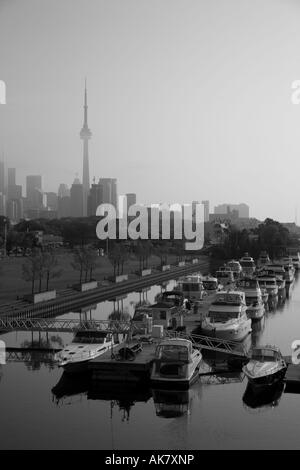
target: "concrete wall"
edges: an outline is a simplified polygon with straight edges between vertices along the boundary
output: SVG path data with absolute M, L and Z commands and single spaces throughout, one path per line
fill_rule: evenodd
M 163 265 L 161 268 L 162 272 L 170 270 L 170 265 Z
M 56 290 L 52 290 L 54 291 L 49 291 L 33 294 L 31 297 L 33 303 L 35 304 L 37 303 L 55 299 L 56 297 Z
M 116 283 L 126 281 L 128 280 L 128 274 L 122 274 L 124 275 L 120 275 L 115 277 L 115 281 Z
M 150 275 L 152 271 L 150 270 L 152 269 L 145 269 L 141 271 L 141 276 L 145 276 Z
M 97 281 L 89 281 L 91 282 L 83 283 L 79 286 L 79 290 L 82 292 L 88 291 L 89 290 L 94 289 L 98 287 L 98 285 Z

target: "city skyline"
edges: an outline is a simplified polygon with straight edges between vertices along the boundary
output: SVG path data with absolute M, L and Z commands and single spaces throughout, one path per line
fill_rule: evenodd
M 236 0 L 228 0 L 226 6 L 219 3 L 190 0 L 186 9 L 180 1 L 152 2 L 129 0 L 125 4 L 119 1 L 108 2 L 90 0 L 88 11 L 83 0 L 64 1 L 62 5 L 55 0 L 42 6 L 35 0 L 9 2 L 2 0 L 0 4 L 0 33 L 1 75 L 7 86 L 7 103 L 0 108 L 0 156 L 5 157 L 11 167 L 17 167 L 23 182 L 27 173 L 47 174 L 46 190 L 50 191 L 60 183 L 56 181 L 58 169 L 62 181 L 71 185 L 75 173 L 81 173 L 82 150 L 78 143 L 78 131 L 82 124 L 82 84 L 86 75 L 89 81 L 89 116 L 94 136 L 90 144 L 90 176 L 116 177 L 120 183 L 120 193 L 124 194 L 134 189 L 146 203 L 157 202 L 191 201 L 197 198 L 208 199 L 213 207 L 221 201 L 246 201 L 251 207 L 252 214 L 262 220 L 267 217 L 285 221 L 294 221 L 298 196 L 297 186 L 298 172 L 300 107 L 291 104 L 291 85 L 300 75 L 297 50 L 300 46 L 300 37 L 297 33 L 297 3 L 293 1 L 265 0 L 263 8 L 247 1 L 242 5 Z M 277 190 L 285 183 L 289 184 L 289 192 Z M 15 24 L 20 34 L 13 34 L 9 24 Z M 57 24 L 57 8 L 60 8 L 60 20 Z M 41 64 L 40 58 L 45 55 L 49 58 Z M 253 41 L 254 29 L 257 40 Z

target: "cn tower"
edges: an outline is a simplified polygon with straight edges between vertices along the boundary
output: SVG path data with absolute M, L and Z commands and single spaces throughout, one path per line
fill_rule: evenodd
M 82 176 L 83 196 L 83 216 L 86 217 L 87 215 L 87 206 L 88 196 L 90 188 L 89 165 L 89 152 L 88 147 L 89 139 L 93 136 L 88 126 L 88 116 L 87 93 L 87 85 L 85 80 L 84 105 L 84 121 L 83 126 L 80 133 L 80 137 L 83 141 L 83 172 Z

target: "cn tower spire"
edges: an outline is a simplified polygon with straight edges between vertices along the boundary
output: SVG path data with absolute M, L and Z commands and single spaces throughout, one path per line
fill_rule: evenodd
M 87 204 L 88 196 L 90 188 L 89 167 L 89 159 L 88 142 L 92 135 L 92 134 L 88 126 L 88 117 L 87 84 L 87 80 L 85 79 L 84 104 L 84 119 L 83 126 L 80 133 L 80 137 L 83 141 L 83 174 L 82 178 L 83 192 L 83 216 L 87 216 Z

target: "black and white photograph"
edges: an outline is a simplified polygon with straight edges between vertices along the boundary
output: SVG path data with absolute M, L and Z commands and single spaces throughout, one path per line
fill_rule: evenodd
M 0 0 L 0 413 L 1 419 L 0 450 L 101 450 L 101 463 L 135 468 L 165 464 L 199 466 L 203 451 L 240 450 L 300 450 L 300 65 L 300 0 Z

